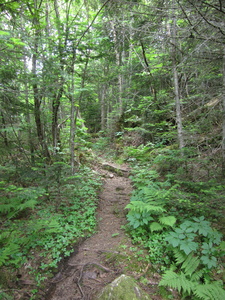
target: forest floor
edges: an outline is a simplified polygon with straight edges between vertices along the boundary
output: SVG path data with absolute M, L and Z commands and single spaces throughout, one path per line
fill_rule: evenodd
M 61 299 L 68 300 L 91 300 L 106 285 L 122 274 L 129 275 L 139 280 L 142 275 L 146 273 L 149 268 L 148 264 L 139 261 L 136 254 L 135 258 L 132 252 L 133 246 L 131 240 L 122 227 L 126 224 L 126 212 L 125 207 L 129 202 L 132 189 L 131 183 L 128 177 L 129 173 L 129 168 L 125 165 L 119 165 L 108 163 L 97 168 L 96 170 L 103 177 L 104 183 L 103 187 L 99 195 L 99 203 L 97 211 L 97 215 L 98 225 L 95 234 L 80 243 L 75 249 L 74 253 L 62 264 L 54 278 L 52 279 L 45 296 L 45 300 L 57 300 Z M 163 299 L 157 293 L 156 289 L 159 278 L 153 276 L 148 284 L 143 286 L 146 291 L 152 295 L 152 299 L 156 300 Z

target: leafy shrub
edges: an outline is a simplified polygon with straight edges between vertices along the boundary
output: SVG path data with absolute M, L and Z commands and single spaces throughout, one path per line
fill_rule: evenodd
M 222 238 L 222 234 L 217 231 L 210 226 L 210 222 L 206 221 L 203 216 L 199 218 L 193 218 L 193 221 L 188 220 L 181 224 L 179 227 L 175 228 L 173 232 L 170 232 L 166 238 L 166 240 L 173 248 L 177 248 L 182 251 L 188 256 L 192 251 L 196 253 L 200 256 L 201 263 L 205 265 L 209 269 L 217 266 L 217 260 L 216 256 L 218 256 L 218 249 L 216 248 L 221 242 Z
M 167 286 L 171 288 L 177 289 L 181 294 L 182 292 L 183 297 L 191 296 L 192 300 L 198 299 L 207 300 L 205 299 L 216 300 L 223 300 L 225 297 L 225 292 L 223 288 L 222 283 L 218 281 L 214 281 L 209 283 L 201 283 L 202 272 L 197 271 L 190 275 L 188 275 L 182 272 L 178 273 L 171 270 L 167 270 L 163 276 L 159 286 Z
M 1 200 L 0 213 L 2 216 L 6 216 L 7 219 L 15 218 L 18 214 L 26 210 L 31 209 L 33 210 L 34 208 L 38 203 L 37 199 L 45 194 L 45 189 L 36 187 L 32 187 L 28 188 L 18 187 L 14 185 L 7 185 L 6 182 L 2 181 L 0 182 Z
M 158 231 L 162 230 L 166 227 L 169 227 L 174 225 L 176 221 L 176 218 L 166 212 L 165 206 L 170 198 L 171 193 L 170 189 L 167 190 L 161 187 L 162 184 L 157 184 L 153 182 L 149 182 L 149 185 L 143 188 L 136 189 L 133 193 L 130 202 L 125 208 L 130 210 L 127 215 L 128 220 L 130 225 L 134 228 L 142 226 L 147 227 L 152 231 Z
M 90 235 L 94 230 L 96 225 L 95 212 L 97 204 L 97 191 L 101 185 L 100 178 L 87 167 L 81 168 L 75 176 L 67 175 L 67 167 L 63 164 L 54 164 L 54 166 L 49 166 L 50 169 L 55 168 L 56 173 L 51 176 L 49 169 L 45 173 L 48 178 L 48 182 L 38 177 L 37 183 L 42 182 L 45 187 L 34 187 L 25 188 L 1 182 L 1 223 L 0 244 L 1 248 L 0 253 L 0 268 L 4 266 L 11 268 L 19 269 L 25 262 L 30 261 L 31 271 L 40 284 L 46 277 L 40 275 L 40 270 L 45 270 L 45 274 L 57 266 L 58 262 L 64 257 L 68 256 L 73 251 L 73 245 L 81 238 Z M 37 257 L 41 257 L 40 261 L 33 262 Z M 40 171 L 38 168 L 36 171 L 38 176 Z
M 196 299 L 216 299 L 214 300 L 224 299 L 225 295 L 225 291 L 223 289 L 222 285 L 218 280 L 217 282 L 212 280 L 213 274 L 210 269 L 219 267 L 218 261 L 220 257 L 224 255 L 225 253 L 223 249 L 222 234 L 210 226 L 210 222 L 206 221 L 203 216 L 199 218 L 193 218 L 193 221 L 188 220 L 184 222 L 172 232 L 168 233 L 165 239 L 173 250 L 176 266 L 172 265 L 170 270 L 167 270 L 164 274 L 160 283 L 163 286 L 168 286 L 177 290 L 185 296 L 191 295 Z
M 125 147 L 124 150 L 125 155 L 126 159 L 126 160 L 130 161 L 134 161 L 139 160 L 137 161 L 145 162 L 150 160 L 150 153 L 151 149 L 155 146 L 151 143 L 149 143 L 145 145 L 142 144 L 139 146 L 135 148 L 133 146 Z
M 149 250 L 146 259 L 151 262 L 157 270 L 165 271 L 161 281 L 160 285 L 176 289 L 185 297 L 191 297 L 191 299 L 223 299 L 224 295 L 222 283 L 214 280 L 216 269 L 220 268 L 221 258 L 224 254 L 224 242 L 222 242 L 222 234 L 212 228 L 210 222 L 205 219 L 202 215 L 203 213 L 208 218 L 215 219 L 216 214 L 212 208 L 219 203 L 223 205 L 222 199 L 224 199 L 223 191 L 224 187 L 218 185 L 214 180 L 206 181 L 190 180 L 191 176 L 188 175 L 191 170 L 183 157 L 175 157 L 176 151 L 169 151 L 173 157 L 172 161 L 165 161 L 168 165 L 167 174 L 163 176 L 159 176 L 160 169 L 155 164 L 153 170 L 149 164 L 144 166 L 140 164 L 134 168 L 131 178 L 135 188 L 130 201 L 126 208 L 129 209 L 127 217 L 133 242 L 141 245 L 145 248 Z M 158 158 L 159 162 L 163 164 L 166 158 L 162 156 Z M 181 165 L 184 167 L 183 173 L 179 173 Z M 175 228 L 175 222 L 181 224 Z M 165 178 L 165 182 L 159 181 Z M 154 163 L 158 160 L 154 159 Z M 166 270 L 169 266 L 170 270 Z

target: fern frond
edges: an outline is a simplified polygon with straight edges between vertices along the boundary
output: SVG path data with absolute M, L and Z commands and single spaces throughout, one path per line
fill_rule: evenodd
M 181 268 L 184 269 L 185 275 L 187 276 L 191 276 L 197 269 L 200 263 L 200 262 L 199 258 L 194 256 L 193 253 L 190 253 L 185 260 L 182 265 Z
M 173 216 L 163 216 L 159 218 L 159 222 L 163 225 L 169 226 L 173 227 L 176 222 L 176 218 Z
M 161 231 L 163 228 L 163 226 L 157 222 L 152 222 L 150 225 L 150 229 L 152 232 L 157 231 Z
M 203 269 L 201 269 L 193 273 L 191 277 L 191 281 L 196 282 L 198 282 L 205 272 L 205 270 Z
M 136 212 L 142 212 L 140 213 L 147 212 L 164 212 L 165 210 L 162 206 L 154 205 L 156 204 L 147 203 L 140 201 L 131 201 L 125 208 L 125 209 L 129 209 Z
M 159 284 L 159 286 L 167 286 L 171 288 L 176 289 L 180 292 L 188 293 L 190 295 L 193 290 L 195 286 L 195 284 L 186 278 L 185 274 L 182 272 L 179 274 L 176 273 L 171 270 L 167 270 L 162 277 L 162 279 Z
M 184 262 L 187 257 L 187 255 L 182 251 L 178 248 L 174 248 L 173 250 L 177 265 L 178 264 L 180 264 Z
M 25 210 L 23 209 L 29 208 L 34 209 L 35 205 L 38 203 L 37 200 L 32 199 L 25 202 L 26 203 L 21 204 L 19 208 L 21 210 Z
M 5 214 L 11 211 L 14 207 L 14 205 L 10 204 L 1 204 L 0 207 L 0 212 L 1 214 Z
M 11 255 L 17 253 L 19 250 L 19 246 L 16 244 L 11 244 L 7 247 L 2 249 L 2 251 L 0 251 L 0 266 L 4 265 L 7 260 L 8 260 Z
M 215 281 L 209 284 L 196 285 L 195 290 L 194 288 L 194 293 L 199 299 L 208 300 L 206 299 L 213 300 L 224 300 L 225 298 L 225 291 L 222 287 L 218 281 Z
M 166 210 L 161 206 L 153 205 L 149 204 L 145 204 L 147 205 L 143 208 L 148 212 L 163 212 Z

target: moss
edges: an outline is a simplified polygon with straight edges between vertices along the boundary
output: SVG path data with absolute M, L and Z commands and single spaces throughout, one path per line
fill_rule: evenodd
M 105 287 L 101 293 L 97 296 L 96 300 L 151 300 L 151 297 L 145 292 L 140 288 L 134 279 L 130 277 L 125 275 L 122 275 L 116 279 L 110 284 Z

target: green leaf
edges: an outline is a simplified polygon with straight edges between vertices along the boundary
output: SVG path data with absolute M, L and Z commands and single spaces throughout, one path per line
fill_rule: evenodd
M 0 35 L 5 36 L 9 36 L 11 34 L 9 32 L 0 30 Z
M 161 231 L 163 228 L 163 226 L 157 222 L 152 222 L 150 226 L 150 229 L 152 232 L 157 231 Z
M 222 241 L 219 246 L 219 249 L 224 250 L 225 250 L 225 241 Z
M 216 267 L 217 265 L 217 258 L 213 256 L 210 257 L 206 255 L 205 255 L 200 258 L 203 264 L 209 268 L 210 270 L 212 267 Z
M 198 267 L 200 263 L 200 262 L 199 258 L 194 256 L 192 252 L 186 257 L 186 258 L 181 267 L 185 271 L 185 275 L 190 275 L 190 276 L 195 272 Z
M 14 37 L 10 38 L 10 39 L 15 45 L 24 46 L 25 46 L 25 42 L 24 44 L 20 39 L 16 38 L 12 38 Z
M 198 243 L 190 241 L 191 240 L 183 240 L 181 244 L 180 242 L 180 249 L 184 251 L 186 255 L 190 254 L 192 251 L 196 251 L 198 248 Z
M 159 218 L 159 222 L 164 225 L 173 227 L 176 222 L 176 218 L 173 216 L 164 216 Z
M 182 272 L 179 274 L 178 274 L 171 270 L 168 270 L 163 274 L 162 279 L 159 284 L 159 286 L 167 286 L 171 288 L 177 289 L 180 293 L 182 290 L 185 294 L 186 292 L 190 295 L 193 290 L 195 286 L 195 284 L 186 278 L 185 274 Z
M 225 298 L 225 291 L 219 281 L 215 281 L 209 284 L 197 285 L 196 286 L 194 290 L 194 294 L 200 299 L 204 300 L 208 299 L 213 300 L 224 300 Z

